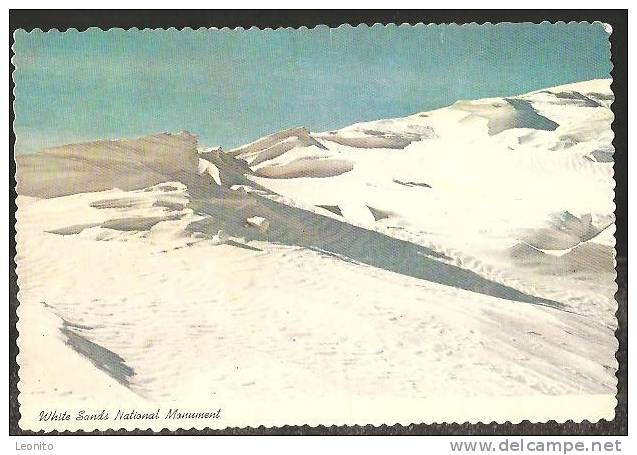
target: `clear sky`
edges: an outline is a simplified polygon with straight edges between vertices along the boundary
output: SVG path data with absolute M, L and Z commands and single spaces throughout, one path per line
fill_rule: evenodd
M 15 32 L 16 153 L 28 153 L 47 146 L 93 139 L 131 137 L 158 132 L 187 130 L 200 135 L 200 144 L 233 147 L 285 128 L 304 125 L 313 131 L 325 131 L 361 121 L 403 116 L 448 105 L 456 100 L 511 95 L 570 82 L 609 77 L 611 68 L 608 35 L 601 24 L 539 24 L 389 26 L 264 30 L 154 30 L 135 31 L 89 29 L 85 32 Z

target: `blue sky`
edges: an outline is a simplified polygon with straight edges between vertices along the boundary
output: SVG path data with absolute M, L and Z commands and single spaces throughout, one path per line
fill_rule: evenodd
M 360 121 L 401 116 L 445 106 L 457 100 L 510 95 L 570 82 L 609 77 L 611 68 L 608 35 L 601 24 L 540 24 L 389 26 L 264 30 L 109 30 L 90 29 L 85 32 L 15 32 L 16 153 L 29 153 L 48 146 L 85 140 L 136 136 L 158 132 L 188 130 L 199 135 L 201 144 L 234 147 L 269 133 L 294 126 L 305 126 L 314 132 L 334 129 Z

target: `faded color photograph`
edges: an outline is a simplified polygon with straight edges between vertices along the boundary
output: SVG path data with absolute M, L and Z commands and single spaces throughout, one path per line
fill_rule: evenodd
M 89 30 L 15 32 L 14 55 L 17 209 L 18 337 L 20 428 L 29 430 L 226 428 L 251 426 L 442 423 L 613 419 L 616 400 L 615 238 L 610 27 L 601 23 L 390 25 L 271 29 Z

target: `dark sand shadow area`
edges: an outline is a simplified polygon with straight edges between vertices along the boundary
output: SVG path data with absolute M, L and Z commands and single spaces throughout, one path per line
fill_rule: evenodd
M 477 293 L 510 300 L 559 308 L 564 306 L 558 302 L 531 295 L 481 276 L 473 272 L 445 262 L 446 256 L 426 247 L 356 226 L 325 216 L 279 203 L 259 195 L 242 193 L 219 187 L 204 187 L 198 185 L 188 188 L 192 198 L 190 206 L 194 211 L 210 216 L 190 224 L 187 229 L 192 232 L 199 232 L 211 237 L 221 229 L 232 237 L 244 238 L 248 242 L 252 240 L 259 240 L 285 245 L 302 247 L 332 255 L 340 259 L 346 259 L 412 277 Z M 262 231 L 246 226 L 246 219 L 255 215 L 269 220 L 269 229 Z
M 130 379 L 134 374 L 134 370 L 125 363 L 124 359 L 115 353 L 89 340 L 72 329 L 73 325 L 68 323 L 67 321 L 63 321 L 63 325 L 60 330 L 65 339 L 66 344 L 78 353 L 89 360 L 94 365 L 120 383 L 128 387 L 130 384 Z

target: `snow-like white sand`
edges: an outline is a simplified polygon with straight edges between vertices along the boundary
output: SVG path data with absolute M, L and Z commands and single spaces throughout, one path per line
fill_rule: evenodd
M 33 169 L 19 175 L 18 234 L 20 402 L 23 428 L 82 428 L 83 422 L 39 422 L 41 410 L 134 408 L 153 412 L 158 408 L 223 409 L 222 419 L 198 421 L 91 422 L 90 428 L 318 424 L 516 420 L 612 419 L 616 392 L 613 202 L 612 144 L 609 80 L 573 84 L 513 98 L 463 102 L 432 112 L 356 125 L 334 132 L 316 134 L 293 128 L 236 150 L 199 157 L 190 135 L 156 136 L 168 147 L 175 140 L 181 169 L 171 173 L 165 157 L 144 151 L 152 177 L 137 176 L 137 188 L 107 189 L 99 178 L 96 190 L 60 195 L 60 186 L 35 185 Z M 252 216 L 268 220 L 262 230 L 245 221 Z M 120 151 L 140 150 L 133 139 Z M 90 159 L 81 173 L 94 171 Z

